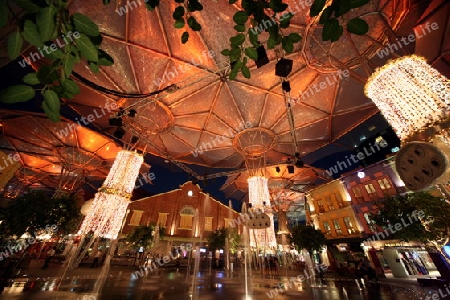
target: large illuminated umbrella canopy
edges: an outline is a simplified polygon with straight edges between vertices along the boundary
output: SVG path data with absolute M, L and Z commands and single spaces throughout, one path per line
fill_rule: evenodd
M 109 171 L 115 157 L 120 149 L 114 142 L 98 133 L 85 127 L 79 126 L 75 123 L 64 120 L 55 124 L 45 116 L 29 113 L 6 111 L 1 111 L 0 116 L 3 120 L 2 125 L 2 134 L 0 138 L 0 145 L 5 153 L 12 154 L 18 154 L 19 161 L 22 166 L 16 173 L 16 177 L 12 180 L 10 185 L 5 187 L 6 192 L 9 187 L 16 188 L 19 183 L 21 189 L 27 188 L 54 189 L 61 184 L 62 171 L 66 170 L 66 183 L 77 182 L 86 183 L 104 180 Z M 57 134 L 61 132 L 67 132 L 67 134 Z
M 274 74 L 277 53 L 273 50 L 268 51 L 270 63 L 258 69 L 253 62 L 251 66 L 252 79 L 240 77 L 233 81 L 226 79 L 230 69 L 225 57 L 220 54 L 221 50 L 229 47 L 229 38 L 235 34 L 232 17 L 239 7 L 225 2 L 203 1 L 204 11 L 194 14 L 203 28 L 199 33 L 191 32 L 189 42 L 183 45 L 180 40 L 183 31 L 173 28 L 172 12 L 176 4 L 164 2 L 153 12 L 149 12 L 143 4 L 121 16 L 117 11 L 125 2 L 104 6 L 100 0 L 73 1 L 70 7 L 73 12 L 77 11 L 86 14 L 98 24 L 103 37 L 102 47 L 114 58 L 115 64 L 111 67 L 101 68 L 100 73 L 94 74 L 86 67 L 77 67 L 75 71 L 100 86 L 128 93 L 148 93 L 175 84 L 179 89 L 171 89 L 151 98 L 143 99 L 115 98 L 102 93 L 88 84 L 82 84 L 82 93 L 66 103 L 83 115 L 92 114 L 92 107 L 103 107 L 109 99 L 116 101 L 128 112 L 132 109 L 137 113 L 123 116 L 124 127 L 129 135 L 139 136 L 141 147 L 156 155 L 185 163 L 221 168 L 243 168 L 244 160 L 235 147 L 237 134 L 256 128 L 265 132 L 271 145 L 266 154 L 268 163 L 278 162 L 298 151 L 302 155 L 312 152 L 334 141 L 378 111 L 373 103 L 364 96 L 361 62 L 372 59 L 386 37 L 387 23 L 395 30 L 404 18 L 409 8 L 406 1 L 372 1 L 372 5 L 353 11 L 351 17 L 360 16 L 370 24 L 370 31 L 363 37 L 346 34 L 344 38 L 333 44 L 321 41 L 321 28 L 316 19 L 309 18 L 309 7 L 302 7 L 295 1 L 287 1 L 295 15 L 291 21 L 292 27 L 285 32 L 297 32 L 304 37 L 292 53 L 285 57 L 294 61 L 292 73 L 288 76 L 292 87 L 290 102 L 300 99 L 291 109 L 294 123 L 290 124 L 279 77 Z M 112 135 L 115 129 L 109 125 L 106 117 L 93 122 L 107 134 Z M 316 89 L 307 97 L 300 96 L 310 88 L 323 82 L 327 85 L 327 89 Z M 348 77 L 336 76 L 336 70 L 345 68 L 352 69 Z M 261 39 L 267 39 L 267 34 L 263 32 Z M 381 17 L 386 16 L 386 23 Z

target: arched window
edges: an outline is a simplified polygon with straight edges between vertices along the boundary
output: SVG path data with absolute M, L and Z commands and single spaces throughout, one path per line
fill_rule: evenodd
M 182 208 L 180 212 L 180 224 L 179 229 L 190 230 L 192 230 L 193 224 L 193 218 L 195 214 L 195 210 L 191 207 L 190 206 L 186 206 Z

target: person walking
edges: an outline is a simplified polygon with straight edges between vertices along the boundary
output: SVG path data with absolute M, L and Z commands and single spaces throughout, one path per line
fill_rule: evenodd
M 51 249 L 47 251 L 47 256 L 45 260 L 44 265 L 43 264 L 42 269 L 44 269 L 48 268 L 50 260 L 52 259 L 56 252 L 56 247 L 55 247 L 51 248 Z

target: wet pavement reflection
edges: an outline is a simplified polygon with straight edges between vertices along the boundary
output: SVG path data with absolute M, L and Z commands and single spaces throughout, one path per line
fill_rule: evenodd
M 409 299 L 431 299 L 437 288 L 425 288 L 413 283 L 405 284 L 386 279 L 378 283 L 365 283 L 352 279 L 310 279 L 303 282 L 289 281 L 293 277 L 285 276 L 272 276 L 252 275 L 248 283 L 249 297 L 246 297 L 245 284 L 245 276 L 240 273 L 229 274 L 224 271 L 200 272 L 194 276 L 178 271 L 165 270 L 155 273 L 141 274 L 144 276 L 134 276 L 130 271 L 117 273 L 108 277 L 102 293 L 98 297 L 89 293 L 94 289 L 96 276 L 74 276 L 61 281 L 57 278 L 43 278 L 35 280 L 17 279 L 0 294 L 0 299 L 75 299 L 80 300 L 109 299 L 137 299 L 166 299 L 181 300 L 210 299 L 219 300 L 298 299 L 387 299 L 398 300 Z M 450 299 L 450 297 L 440 297 L 436 299 Z

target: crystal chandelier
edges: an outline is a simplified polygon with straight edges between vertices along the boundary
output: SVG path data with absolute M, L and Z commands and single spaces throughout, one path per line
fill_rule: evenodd
M 95 196 L 92 206 L 82 224 L 78 234 L 86 234 L 92 231 L 96 237 L 97 236 L 112 239 L 116 239 L 120 230 L 135 184 L 143 159 L 142 155 L 126 150 L 122 150 L 118 154 L 108 175 L 104 183 Z
M 374 102 L 396 133 L 402 142 L 408 140 L 411 136 L 437 124 L 448 118 L 450 109 L 450 81 L 436 70 L 429 65 L 424 58 L 414 55 L 410 55 L 393 60 L 389 62 L 384 66 L 376 70 L 369 79 L 365 87 L 365 94 Z
M 261 211 L 268 215 L 270 219 L 270 226 L 265 229 L 250 229 L 250 246 L 254 247 L 270 249 L 276 247 L 276 242 L 274 224 L 272 210 L 270 206 L 270 196 L 268 186 L 268 178 L 261 176 L 253 176 L 248 178 L 249 194 L 249 202 L 252 206 L 252 210 L 256 212 Z

